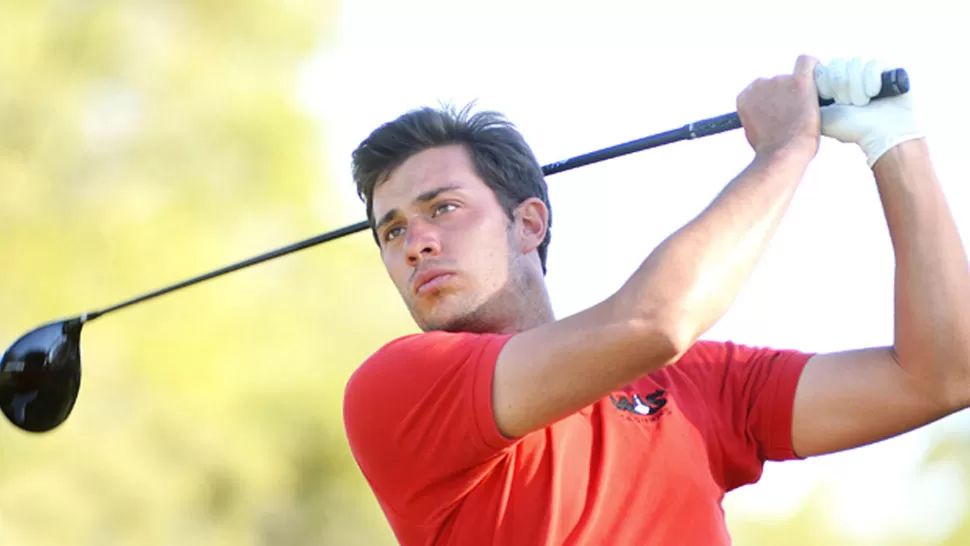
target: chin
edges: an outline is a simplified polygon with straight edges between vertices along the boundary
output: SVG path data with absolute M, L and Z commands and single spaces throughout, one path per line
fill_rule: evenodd
M 412 310 L 412 315 L 416 322 L 423 331 L 467 332 L 478 333 L 486 333 L 491 331 L 491 325 L 480 307 L 473 308 L 464 302 L 452 301 L 446 302 L 438 301 L 425 313 L 416 313 Z

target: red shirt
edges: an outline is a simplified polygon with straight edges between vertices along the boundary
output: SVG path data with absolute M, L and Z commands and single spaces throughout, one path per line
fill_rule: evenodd
M 764 461 L 796 458 L 791 446 L 792 405 L 798 378 L 810 354 L 699 340 L 679 361 L 643 378 L 561 421 L 514 441 L 503 436 L 494 422 L 490 391 L 495 361 L 509 335 L 434 332 L 407 336 L 390 342 L 364 362 L 347 383 L 344 407 L 345 428 L 352 452 L 402 546 L 437 545 L 473 546 L 650 545 L 693 544 L 730 545 L 721 501 L 727 491 L 759 480 Z

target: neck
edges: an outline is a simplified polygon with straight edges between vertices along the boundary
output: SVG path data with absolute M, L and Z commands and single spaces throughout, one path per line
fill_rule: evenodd
M 509 295 L 512 300 L 507 308 L 515 310 L 510 316 L 507 325 L 499 329 L 498 333 L 515 333 L 535 328 L 548 323 L 554 322 L 555 318 L 547 287 L 541 274 L 537 276 L 527 274 Z

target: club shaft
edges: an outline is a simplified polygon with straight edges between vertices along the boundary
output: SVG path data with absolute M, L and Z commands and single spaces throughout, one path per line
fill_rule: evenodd
M 679 128 L 634 140 L 550 164 L 542 167 L 543 175 L 550 175 L 680 141 L 705 137 L 740 128 L 742 124 L 737 112 L 727 114 L 694 122 Z M 79 317 L 82 323 L 121 309 L 257 264 L 368 229 L 368 221 L 361 222 L 319 235 L 289 245 L 148 293 L 103 309 L 86 313 Z M 894 96 L 910 91 L 908 75 L 904 69 L 893 69 L 882 73 L 882 89 L 876 99 Z M 833 101 L 820 99 L 820 105 L 827 105 Z
M 179 290 L 183 288 L 245 268 L 301 250 L 339 238 L 368 228 L 368 223 L 364 221 L 300 241 L 292 244 L 245 260 L 154 291 L 97 311 L 89 312 L 81 316 L 82 321 L 86 322 L 120 309 Z
M 245 268 L 368 229 L 370 225 L 365 220 L 361 222 L 306 239 L 272 251 L 221 268 L 136 297 L 103 309 L 86 313 L 80 317 L 83 322 L 88 322 L 109 313 Z M 705 122 L 696 122 L 677 129 L 631 141 L 547 165 L 542 167 L 543 175 L 550 175 L 671 143 L 716 133 L 697 134 L 691 128 Z M 716 132 L 722 132 L 736 127 L 727 123 Z M 737 117 L 734 113 L 714 119 Z

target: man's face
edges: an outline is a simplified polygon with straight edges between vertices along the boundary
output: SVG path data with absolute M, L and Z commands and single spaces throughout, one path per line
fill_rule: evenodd
M 377 226 L 376 231 L 386 269 L 419 327 L 425 330 L 474 331 L 490 331 L 501 319 L 503 295 L 516 281 L 509 220 L 491 189 L 477 175 L 468 152 L 462 146 L 447 146 L 424 151 L 410 158 L 392 173 L 386 181 L 375 188 L 373 199 L 373 213 Z

